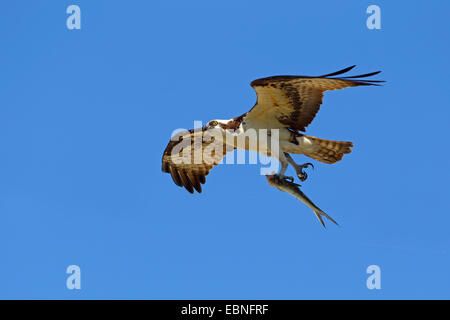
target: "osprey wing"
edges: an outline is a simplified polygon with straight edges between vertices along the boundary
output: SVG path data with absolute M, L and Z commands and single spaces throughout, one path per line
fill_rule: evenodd
M 248 113 L 245 120 L 262 120 L 270 125 L 270 127 L 287 127 L 296 131 L 305 131 L 306 127 L 311 123 L 318 111 L 322 102 L 324 92 L 330 90 L 335 90 L 350 87 L 374 85 L 380 85 L 383 81 L 365 80 L 363 79 L 380 73 L 380 71 L 362 75 L 347 77 L 333 77 L 348 72 L 356 66 L 353 66 L 330 74 L 316 77 L 306 76 L 276 76 L 254 80 L 251 84 L 257 94 L 257 101 L 255 105 Z
M 190 193 L 194 193 L 194 189 L 201 194 L 202 191 L 201 184 L 205 184 L 206 177 L 214 166 L 218 165 L 228 151 L 235 150 L 225 144 L 222 139 L 217 139 L 213 136 L 207 136 L 199 129 L 181 132 L 172 137 L 163 154 L 162 161 L 162 172 L 170 173 L 175 184 L 181 187 L 185 187 Z

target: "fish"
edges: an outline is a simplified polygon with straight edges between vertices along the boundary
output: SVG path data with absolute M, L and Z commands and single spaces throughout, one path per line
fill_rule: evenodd
M 325 217 L 331 221 L 335 224 L 339 226 L 339 225 L 336 221 L 323 211 L 308 198 L 300 189 L 300 185 L 285 179 L 281 179 L 276 173 L 272 175 L 266 175 L 267 180 L 269 184 L 274 187 L 283 192 L 290 194 L 302 202 L 307 206 L 312 209 L 314 213 L 319 220 L 325 229 L 326 227 L 324 221 L 322 217 Z

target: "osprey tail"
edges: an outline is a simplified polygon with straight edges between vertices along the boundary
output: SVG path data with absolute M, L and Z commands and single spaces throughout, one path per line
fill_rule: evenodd
M 351 153 L 351 147 L 353 147 L 353 142 L 336 141 L 326 140 L 310 136 L 304 135 L 303 138 L 310 141 L 311 144 L 308 151 L 304 154 L 314 159 L 324 163 L 331 164 L 335 163 L 341 160 L 345 154 Z

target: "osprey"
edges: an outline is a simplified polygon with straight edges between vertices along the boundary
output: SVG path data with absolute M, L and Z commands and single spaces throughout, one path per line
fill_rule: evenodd
M 280 153 L 271 153 L 273 145 L 268 141 L 265 146 L 268 150 L 268 155 L 276 157 L 281 165 L 280 171 L 276 176 L 278 181 L 293 180 L 293 178 L 285 176 L 288 165 L 292 165 L 301 181 L 306 181 L 307 175 L 304 169 L 313 165 L 309 163 L 301 164 L 295 163 L 290 154 L 302 154 L 323 163 L 332 164 L 341 160 L 345 154 L 350 153 L 353 146 L 353 142 L 326 140 L 310 136 L 304 134 L 306 128 L 312 121 L 320 108 L 325 91 L 341 89 L 349 87 L 378 85 L 385 81 L 366 80 L 366 78 L 380 73 L 381 71 L 356 76 L 338 77 L 356 67 L 352 66 L 339 71 L 321 76 L 275 76 L 254 80 L 251 84 L 257 94 L 257 102 L 251 110 L 241 116 L 227 120 L 212 120 L 200 129 L 185 131 L 177 135 L 177 139 L 172 138 L 164 152 L 162 160 L 162 171 L 170 174 L 175 184 L 186 189 L 192 194 L 195 190 L 200 193 L 206 177 L 214 166 L 218 165 L 227 152 L 237 148 L 259 152 L 260 144 L 256 148 L 250 143 L 245 143 L 240 146 L 225 139 L 226 134 L 230 134 L 238 137 L 245 134 L 249 129 L 260 130 L 278 130 L 278 145 Z M 200 161 L 192 161 L 194 152 L 210 148 L 209 156 L 203 156 Z M 216 134 L 213 139 L 203 139 L 207 134 L 213 131 L 221 133 L 224 138 L 218 138 Z M 190 161 L 183 161 L 188 155 Z

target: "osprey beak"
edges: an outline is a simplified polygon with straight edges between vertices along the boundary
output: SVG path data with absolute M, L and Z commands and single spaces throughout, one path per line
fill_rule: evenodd
M 208 124 L 207 124 L 202 127 L 202 131 L 207 131 L 209 128 Z

